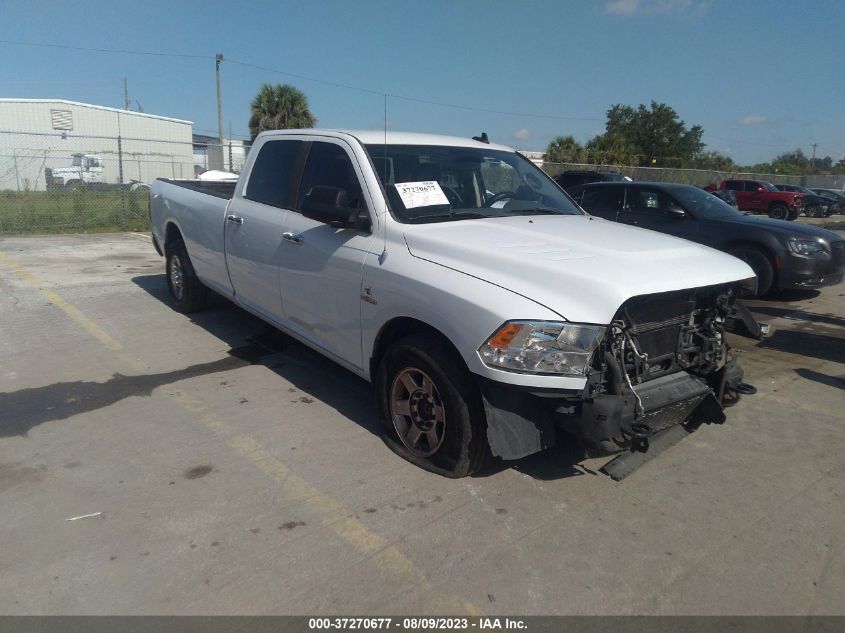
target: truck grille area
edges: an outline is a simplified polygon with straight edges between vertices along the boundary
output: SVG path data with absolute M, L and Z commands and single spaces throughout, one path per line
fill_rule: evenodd
M 725 361 L 726 349 L 722 322 L 736 294 L 729 284 L 632 297 L 623 304 L 612 321 L 609 349 L 611 355 L 633 384 L 640 384 L 682 370 L 701 375 L 716 371 Z

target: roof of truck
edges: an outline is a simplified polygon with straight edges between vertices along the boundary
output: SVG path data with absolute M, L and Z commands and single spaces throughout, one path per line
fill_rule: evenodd
M 482 143 L 469 137 L 460 137 L 412 132 L 401 132 L 388 130 L 386 135 L 384 130 L 323 129 L 313 128 L 306 129 L 293 129 L 264 132 L 265 135 L 307 134 L 316 135 L 323 133 L 334 135 L 339 133 L 353 136 L 366 145 L 377 145 L 386 143 L 390 145 L 433 145 L 492 149 L 513 152 L 513 148 L 503 145 Z

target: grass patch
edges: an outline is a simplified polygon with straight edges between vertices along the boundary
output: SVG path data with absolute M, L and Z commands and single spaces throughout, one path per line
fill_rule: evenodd
M 122 211 L 121 194 L 119 190 L 103 191 L 80 189 L 80 190 L 0 192 L 0 234 L 22 234 L 133 231 L 146 231 L 150 229 L 149 214 L 149 196 L 147 190 L 125 191 L 125 200 Z

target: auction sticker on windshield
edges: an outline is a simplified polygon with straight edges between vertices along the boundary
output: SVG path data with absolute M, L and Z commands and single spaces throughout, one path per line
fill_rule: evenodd
M 443 205 L 448 205 L 449 202 L 438 182 L 434 181 L 421 181 L 415 182 L 396 183 L 395 186 L 406 209 L 428 206 Z

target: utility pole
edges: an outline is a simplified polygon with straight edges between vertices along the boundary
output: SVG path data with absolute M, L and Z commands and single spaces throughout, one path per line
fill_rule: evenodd
M 224 142 L 224 135 L 222 117 L 222 101 L 221 94 L 220 71 L 220 65 L 224 58 L 222 54 L 217 53 L 215 58 L 216 64 L 216 80 L 217 98 L 218 120 L 219 141 L 221 145 L 221 153 L 222 151 L 222 145 Z
M 128 87 L 128 81 L 126 77 L 124 77 L 123 80 L 125 108 L 127 111 L 131 109 L 131 103 L 129 98 Z
M 812 152 L 811 165 L 815 166 L 815 161 L 816 149 L 818 144 L 813 142 L 812 146 L 813 150 Z

